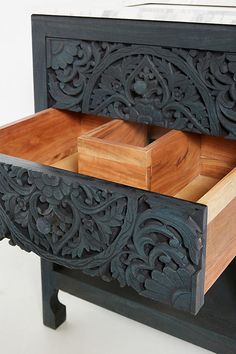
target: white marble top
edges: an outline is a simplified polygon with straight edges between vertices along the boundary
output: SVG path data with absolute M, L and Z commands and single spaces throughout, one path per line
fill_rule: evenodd
M 80 0 L 76 6 L 73 2 L 73 10 L 70 6 L 71 1 L 68 1 L 66 6 L 54 6 L 54 8 L 40 9 L 40 6 L 35 8 L 35 13 L 43 14 L 77 16 L 101 17 L 116 18 L 136 19 L 147 20 L 174 21 L 187 22 L 226 24 L 236 24 L 236 0 L 187 0 L 183 1 L 177 0 L 143 1 L 121 0 L 113 1 L 111 6 L 111 1 L 106 0 L 98 1 L 93 1 L 87 0 L 82 6 Z

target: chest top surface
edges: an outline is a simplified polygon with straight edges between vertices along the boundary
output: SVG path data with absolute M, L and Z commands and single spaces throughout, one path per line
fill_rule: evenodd
M 98 2 L 93 1 L 91 7 L 91 1 L 81 4 L 74 3 L 70 6 L 61 4 L 57 4 L 57 6 L 48 4 L 46 13 L 49 15 L 76 16 L 97 17 L 119 19 L 126 19 L 147 20 L 156 21 L 171 21 L 201 23 L 229 24 L 236 25 L 236 0 L 230 0 L 226 1 L 222 0 L 180 0 L 145 1 L 117 0 L 111 3 L 109 0 L 103 0 Z M 45 14 L 45 7 L 42 13 L 42 7 L 36 4 L 35 5 L 35 12 Z

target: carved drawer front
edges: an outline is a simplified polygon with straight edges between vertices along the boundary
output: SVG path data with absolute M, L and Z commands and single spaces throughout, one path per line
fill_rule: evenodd
M 236 206 L 235 192 L 236 178 L 235 166 L 236 146 L 234 142 L 218 138 L 208 137 L 173 131 L 158 134 L 153 137 L 160 149 L 155 150 L 157 165 L 153 171 L 155 182 L 149 191 L 123 185 L 77 173 L 80 165 L 80 150 L 77 152 L 77 142 L 83 135 L 88 139 L 97 131 L 101 131 L 110 124 L 107 118 L 49 109 L 31 117 L 0 129 L 0 224 L 1 238 L 9 238 L 11 244 L 20 246 L 24 250 L 33 252 L 40 256 L 67 267 L 76 268 L 89 275 L 99 277 L 108 282 L 115 282 L 123 287 L 130 287 L 139 294 L 150 299 L 163 302 L 178 309 L 196 314 L 204 303 L 204 295 L 235 256 L 235 221 L 234 214 Z M 118 142 L 122 148 L 138 142 L 134 141 Z M 142 137 L 143 125 L 135 132 Z M 87 160 L 93 165 L 96 173 L 96 161 Z M 112 179 L 113 169 L 107 177 L 102 178 Z M 175 159 L 167 160 L 174 153 Z M 119 136 L 119 124 L 116 130 Z M 130 133 L 134 129 L 131 124 Z
M 157 39 L 156 45 L 137 44 L 137 38 L 131 43 L 124 43 L 108 42 L 91 40 L 47 38 L 46 48 L 47 54 L 48 100 L 49 106 L 80 112 L 89 113 L 159 126 L 163 127 L 216 136 L 226 136 L 231 139 L 236 139 L 236 88 L 235 84 L 236 70 L 236 52 L 227 52 L 223 50 L 196 49 L 204 42 L 192 38 L 191 49 L 181 46 L 182 41 L 178 36 L 178 29 L 171 34 L 175 40 L 175 47 L 157 44 L 166 42 L 169 36 L 157 27 L 152 30 L 163 32 L 163 40 Z M 214 43 L 216 38 L 212 30 L 212 39 L 208 44 Z M 232 39 L 225 34 L 230 46 Z M 141 31 L 139 41 L 145 35 Z M 194 37 L 199 36 L 197 31 Z

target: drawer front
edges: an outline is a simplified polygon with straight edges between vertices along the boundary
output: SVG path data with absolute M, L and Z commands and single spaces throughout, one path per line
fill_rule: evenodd
M 233 44 L 230 49 L 231 38 L 228 46 L 220 41 L 216 44 L 217 35 L 221 34 L 218 26 L 208 26 L 209 38 L 203 38 L 203 26 L 195 27 L 195 35 L 184 42 L 180 37 L 185 29 L 184 24 L 175 24 L 169 27 L 169 31 L 160 24 L 150 24 L 149 32 L 154 31 L 147 40 L 143 28 L 139 23 L 130 23 L 129 34 L 126 41 L 121 39 L 126 26 L 122 22 L 117 24 L 121 30 L 120 37 L 115 35 L 113 41 L 107 41 L 109 28 L 105 20 L 100 24 L 103 29 L 103 40 L 94 40 L 98 35 L 82 27 L 87 22 L 83 19 L 78 19 L 77 31 L 81 30 L 81 35 L 74 39 L 48 37 L 46 41 L 48 89 L 48 104 L 57 108 L 106 116 L 181 130 L 200 133 L 206 135 L 222 135 L 232 139 L 236 139 L 236 88 L 235 84 L 236 66 L 236 51 Z M 91 27 L 97 25 L 98 19 L 90 19 Z M 163 34 L 163 39 L 156 35 L 157 31 Z M 225 37 L 230 38 L 231 33 L 226 33 L 224 28 Z M 186 34 L 190 25 L 186 24 Z M 145 31 L 149 31 L 146 23 Z M 148 41 L 154 44 L 148 46 Z M 174 36 L 175 40 L 170 41 Z
M 151 299 L 166 303 L 176 308 L 196 314 L 203 304 L 204 296 L 204 270 L 205 258 L 206 206 L 132 188 L 34 163 L 0 154 L 0 222 L 1 238 L 9 238 L 11 244 L 20 246 L 24 250 L 33 252 L 44 258 L 70 268 L 76 268 L 92 276 L 97 276 L 108 282 L 115 280 L 122 286 L 129 286 L 141 295 Z

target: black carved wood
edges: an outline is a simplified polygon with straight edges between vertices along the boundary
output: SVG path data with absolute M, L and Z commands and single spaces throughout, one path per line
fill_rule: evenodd
M 230 53 L 218 51 L 201 50 L 107 42 L 78 40 L 58 39 L 49 38 L 47 42 L 47 58 L 49 94 L 49 105 L 58 108 L 106 116 L 182 130 L 210 135 L 223 135 L 231 139 L 236 139 L 236 53 Z
M 208 292 L 205 297 L 205 304 L 196 317 L 185 312 L 176 310 L 157 301 L 141 296 L 130 287 L 120 288 L 118 281 L 104 282 L 98 277 L 92 277 L 82 274 L 81 271 L 62 267 L 55 264 L 51 267 L 42 267 L 43 277 L 43 292 L 44 308 L 50 308 L 56 301 L 54 296 L 51 302 L 52 287 L 50 285 L 47 293 L 47 285 L 50 280 L 56 291 L 59 289 L 136 320 L 212 351 L 224 354 L 236 354 L 236 330 L 235 275 L 235 262 L 232 263 Z M 49 48 L 51 39 L 78 41 L 102 43 L 120 43 L 126 46 L 134 44 L 141 46 L 161 47 L 167 49 L 178 48 L 188 52 L 194 48 L 199 53 L 236 53 L 236 26 L 189 23 L 184 23 L 96 18 L 33 15 L 32 20 L 33 39 L 35 106 L 36 111 L 42 110 L 55 103 L 49 93 L 48 74 L 51 70 L 47 56 L 50 52 Z M 49 319 L 46 313 L 45 323 L 53 328 L 55 321 L 59 324 L 62 320 L 61 312 L 54 311 Z M 223 127 L 221 132 L 226 135 L 231 135 Z M 235 131 L 233 119 L 233 126 L 231 130 Z M 203 283 L 198 280 L 199 287 Z M 193 290 L 193 298 L 197 297 Z M 51 73 L 55 75 L 54 68 Z M 53 316 L 58 316 L 57 320 Z
M 55 286 L 63 291 L 105 308 L 142 323 L 202 347 L 215 353 L 222 354 L 236 354 L 236 321 L 235 280 L 236 264 L 234 260 L 204 297 L 205 299 L 204 305 L 198 315 L 194 316 L 188 313 L 176 310 L 164 304 L 140 296 L 129 287 L 124 291 L 118 287 L 115 283 L 106 283 L 97 278 L 91 278 L 83 274 L 77 270 L 72 270 L 61 267 L 55 265 L 50 272 L 47 272 L 48 277 L 53 278 Z M 166 353 L 165 349 L 156 348 L 156 353 Z M 182 354 L 192 353 L 192 350 L 183 349 Z M 127 340 L 131 340 L 130 333 L 127 333 Z M 103 337 L 104 342 L 107 337 L 106 331 Z M 95 310 L 92 319 L 97 315 Z M 172 352 L 178 354 L 173 347 Z M 167 336 L 166 341 L 169 340 Z
M 43 324 L 53 329 L 57 329 L 66 319 L 66 309 L 65 305 L 61 304 L 58 298 L 59 287 L 55 283 L 55 277 L 53 276 L 53 272 L 54 268 L 53 263 L 44 259 L 41 259 L 41 266 L 42 288 L 42 296 Z
M 116 185 L 112 183 L 46 167 L 1 155 L 0 160 L 0 232 L 2 238 L 9 237 L 11 244 L 20 246 L 24 250 L 33 252 L 46 259 L 70 268 L 80 269 L 86 274 L 99 277 L 108 282 L 116 279 L 122 287 L 129 286 L 141 295 L 189 312 L 196 313 L 203 304 L 203 293 L 205 250 L 206 206 L 200 205 L 157 194 Z

